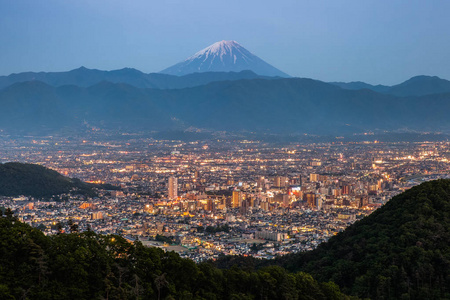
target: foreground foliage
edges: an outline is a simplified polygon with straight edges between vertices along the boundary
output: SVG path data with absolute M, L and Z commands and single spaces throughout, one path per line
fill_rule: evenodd
M 319 283 L 306 273 L 290 273 L 278 266 L 273 266 L 254 271 L 248 271 L 235 267 L 228 270 L 221 270 L 208 263 L 196 265 L 193 261 L 181 258 L 173 252 L 165 252 L 159 249 L 145 247 L 140 243 L 131 244 L 119 236 L 98 235 L 92 232 L 65 234 L 47 237 L 38 230 L 20 222 L 9 215 L 0 218 L 0 299 L 348 299 L 334 283 Z

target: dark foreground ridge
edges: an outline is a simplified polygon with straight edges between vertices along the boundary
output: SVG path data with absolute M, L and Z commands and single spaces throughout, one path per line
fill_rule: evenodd
M 393 198 L 384 206 L 362 220 L 357 222 L 313 251 L 301 254 L 288 255 L 277 260 L 276 263 L 292 271 L 307 271 L 320 281 L 333 281 L 342 288 L 343 292 L 361 297 L 369 297 L 375 299 L 450 299 L 450 180 L 438 180 L 421 184 Z
M 10 162 L 11 163 L 0 164 L 0 196 L 18 196 L 22 195 L 40 198 L 72 193 L 73 194 L 80 194 L 90 196 L 96 196 L 95 188 L 113 190 L 119 188 L 111 185 L 99 185 L 87 183 L 75 178 L 69 178 L 62 175 L 55 171 L 36 164 L 28 164 L 24 163 Z
M 334 283 L 319 283 L 306 273 L 291 273 L 278 266 L 272 266 L 255 271 L 248 271 L 234 267 L 228 270 L 221 270 L 208 263 L 196 264 L 188 259 L 183 259 L 173 252 L 165 252 L 161 249 L 144 247 L 140 242 L 131 244 L 119 236 L 98 235 L 92 232 L 62 234 L 48 237 L 38 230 L 16 220 L 9 211 L 8 215 L 0 218 L 0 299 L 351 299 L 341 293 Z

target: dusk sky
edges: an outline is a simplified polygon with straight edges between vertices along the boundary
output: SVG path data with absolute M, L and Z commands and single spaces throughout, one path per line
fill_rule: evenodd
M 450 1 L 360 1 L 318 1 L 280 0 L 276 1 L 254 0 L 237 1 L 187 0 L 150 1 L 146 0 L 79 0 L 73 1 L 51 0 L 0 0 L 0 75 L 29 71 L 66 71 L 83 66 L 96 69 L 109 70 L 131 67 L 147 73 L 159 71 L 181 61 L 198 51 L 219 40 L 234 40 L 267 62 L 292 76 L 312 78 L 325 81 L 362 81 L 374 84 L 396 84 L 416 75 L 434 75 L 450 80 Z

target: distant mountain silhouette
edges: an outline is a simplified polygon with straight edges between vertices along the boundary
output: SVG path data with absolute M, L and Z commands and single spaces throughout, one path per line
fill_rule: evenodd
M 257 74 L 267 76 L 290 77 L 290 76 L 267 63 L 243 47 L 235 41 L 221 41 L 215 43 L 204 49 L 196 53 L 182 62 L 176 64 L 160 72 L 163 73 L 173 75 L 184 75 L 199 72 L 230 72 L 228 71 L 239 72 L 245 70 L 251 70 Z
M 347 83 L 343 82 L 329 82 L 332 84 L 340 87 L 344 89 L 354 90 L 369 89 L 380 93 L 387 92 L 390 88 L 389 86 L 379 85 L 372 85 L 359 81 L 355 81 L 357 82 L 351 82 Z
M 10 76 L 0 76 L 0 89 L 4 88 L 15 83 L 30 81 L 40 81 L 56 87 L 64 85 L 76 85 L 82 87 L 87 87 L 105 81 L 116 83 L 124 83 L 141 88 L 172 89 L 176 89 L 203 85 L 211 82 L 218 81 L 263 78 L 269 79 L 269 77 L 258 75 L 251 71 L 247 70 L 236 72 L 217 72 L 195 73 L 182 76 L 178 76 L 156 73 L 147 74 L 135 69 L 127 68 L 110 71 L 105 71 L 80 67 L 80 68 L 65 72 L 27 72 L 8 75 Z
M 388 93 L 393 95 L 400 96 L 421 96 L 431 94 L 450 93 L 450 81 L 440 78 L 436 76 L 416 76 L 398 85 L 392 86 L 388 91 Z
M 421 96 L 433 94 L 450 93 L 450 81 L 440 78 L 436 76 L 426 76 L 422 75 L 420 76 L 416 76 L 400 84 L 392 86 L 388 86 L 378 85 L 374 86 L 363 82 L 352 82 L 348 83 L 340 82 L 334 82 L 330 83 L 345 89 L 356 90 L 365 89 L 369 89 L 377 92 L 389 94 L 397 96 Z
M 27 72 L 8 75 L 10 76 L 0 76 L 0 90 L 16 83 L 31 81 L 40 81 L 52 86 L 57 87 L 67 85 L 73 85 L 81 87 L 88 87 L 106 81 L 113 83 L 123 83 L 140 88 L 165 89 L 180 89 L 205 85 L 212 82 L 229 81 L 233 81 L 245 79 L 280 79 L 276 77 L 257 75 L 254 71 L 246 70 L 235 72 L 199 72 L 181 76 L 177 76 L 158 73 L 151 73 L 147 74 L 135 69 L 129 68 L 110 71 L 105 71 L 80 67 L 80 68 L 65 72 Z M 398 96 L 420 96 L 445 93 L 450 93 L 450 81 L 434 76 L 416 76 L 400 84 L 392 86 L 376 85 L 372 85 L 362 82 L 331 82 L 330 84 L 349 90 L 355 90 L 368 89 L 376 92 Z
M 360 90 L 346 90 L 330 84 L 310 79 L 291 78 L 293 79 L 259 79 L 213 82 L 206 85 L 191 88 L 171 90 L 143 89 L 121 83 L 102 82 L 87 88 L 72 86 L 53 87 L 38 81 L 17 83 L 0 91 L 0 128 L 20 132 L 32 132 L 36 133 L 67 128 L 79 130 L 93 126 L 108 129 L 132 131 L 173 130 L 183 130 L 190 127 L 212 130 L 268 132 L 279 133 L 345 134 L 372 130 L 384 130 L 449 131 L 450 123 L 447 112 L 450 108 L 450 94 L 441 94 L 418 97 L 399 97 L 374 92 L 366 89 Z

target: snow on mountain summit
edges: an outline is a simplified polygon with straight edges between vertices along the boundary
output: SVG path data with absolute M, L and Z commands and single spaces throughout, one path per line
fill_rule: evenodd
M 250 70 L 260 75 L 269 76 L 289 77 L 290 76 L 270 65 L 246 49 L 235 41 L 227 41 L 223 40 L 215 43 L 202 50 L 199 51 L 185 60 L 160 72 L 161 73 L 179 76 L 197 72 L 231 72 L 229 71 L 239 72 L 245 70 Z
M 233 63 L 236 63 L 236 58 L 237 60 L 236 54 L 240 54 L 244 57 L 246 56 L 245 52 L 249 52 L 235 41 L 226 41 L 222 40 L 224 41 L 217 42 L 206 48 L 198 52 L 192 56 L 185 60 L 187 61 L 191 61 L 195 59 L 200 58 L 204 55 L 207 59 L 210 56 L 214 56 L 219 57 L 221 61 L 223 61 L 223 57 L 228 55 L 233 57 Z

